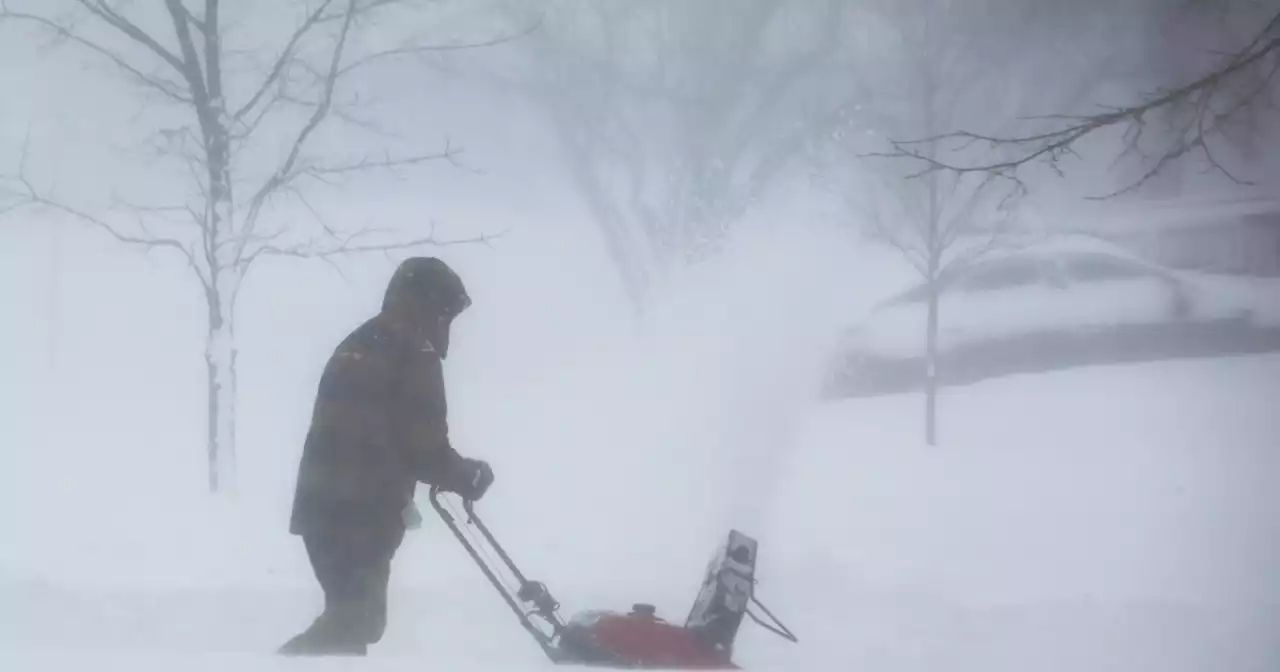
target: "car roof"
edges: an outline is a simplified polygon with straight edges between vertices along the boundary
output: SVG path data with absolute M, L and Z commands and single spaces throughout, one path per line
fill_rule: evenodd
M 982 255 L 976 263 L 980 263 L 1008 259 L 1035 257 L 1050 258 L 1060 256 L 1080 254 L 1090 254 L 1114 257 L 1152 268 L 1159 268 L 1158 264 L 1153 263 L 1143 258 L 1124 247 L 1098 236 L 1086 234 L 1061 234 L 1063 235 L 1025 236 L 1010 236 Z M 966 249 L 980 249 L 989 239 L 980 242 L 976 241 L 961 246 L 960 254 L 964 254 Z
M 1128 263 L 1157 275 L 1172 279 L 1180 274 L 1176 271 L 1145 259 L 1106 239 L 1090 234 L 1066 234 L 1034 235 L 1024 236 L 1009 236 L 998 245 L 983 254 L 973 262 L 950 272 L 949 283 L 981 269 L 997 267 L 1006 262 L 1035 261 L 1051 262 L 1075 256 L 1092 256 L 1107 257 Z M 913 283 L 877 304 L 877 309 L 901 302 L 907 296 L 920 291 L 926 283 L 922 280 Z M 982 241 L 973 241 L 968 249 L 981 249 L 982 245 L 989 244 L 990 239 L 984 237 Z M 964 254 L 963 246 L 959 254 Z

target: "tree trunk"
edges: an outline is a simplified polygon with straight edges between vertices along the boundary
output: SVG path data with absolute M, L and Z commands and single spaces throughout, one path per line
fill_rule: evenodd
M 928 284 L 928 308 L 926 332 L 926 388 L 925 419 L 926 443 L 931 447 L 936 445 L 937 431 L 937 394 L 938 390 L 937 377 L 939 306 L 939 289 L 936 279 L 931 279 Z
M 234 487 L 236 449 L 235 440 L 236 359 L 233 308 L 240 284 L 242 271 L 238 264 L 237 246 L 232 242 L 234 216 L 228 160 L 228 135 L 223 125 L 213 125 L 210 132 L 208 164 L 210 182 L 208 210 L 207 247 L 211 261 L 207 290 L 208 328 L 206 347 L 206 363 L 208 379 L 208 443 L 207 448 L 210 492 L 218 492 Z M 221 121 L 224 114 L 220 95 L 212 99 L 212 114 Z
M 234 283 L 239 279 L 232 277 L 217 283 L 209 293 L 209 319 L 205 353 L 207 377 L 207 459 L 209 492 L 219 492 L 234 486 L 236 448 L 235 443 L 236 355 L 230 297 L 234 295 Z
M 926 330 L 926 380 L 925 425 L 926 443 L 930 448 L 937 445 L 937 388 L 939 307 L 940 294 L 943 289 L 941 281 L 943 242 L 940 237 L 937 172 L 929 174 L 928 194 L 929 198 L 927 242 L 928 256 L 928 310 Z M 931 99 L 929 105 L 929 126 L 931 130 L 935 127 Z M 931 156 L 934 149 L 930 148 Z
M 206 363 L 208 378 L 208 443 L 207 448 L 210 492 L 215 493 L 233 488 L 236 469 L 235 423 L 236 379 L 236 353 L 234 335 L 234 304 L 243 272 L 239 264 L 239 246 L 232 241 L 234 234 L 234 205 L 229 164 L 230 135 L 221 85 L 219 38 L 216 31 L 211 31 L 206 47 L 207 75 L 207 108 L 203 113 L 209 120 L 204 124 L 209 178 L 207 249 L 211 251 L 210 281 L 208 287 L 208 329 L 206 351 Z M 217 24 L 216 3 L 210 3 L 208 20 Z

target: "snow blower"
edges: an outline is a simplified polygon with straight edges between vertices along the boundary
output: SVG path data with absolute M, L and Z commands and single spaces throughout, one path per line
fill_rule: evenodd
M 634 604 L 630 611 L 588 610 L 579 612 L 566 620 L 559 615 L 559 605 L 543 582 L 527 580 L 474 511 L 472 501 L 462 501 L 467 525 L 475 528 L 488 546 L 488 552 L 466 533 L 436 487 L 430 491 L 431 504 L 551 662 L 559 664 L 638 669 L 667 668 L 708 669 L 742 669 L 732 661 L 734 641 L 744 615 L 770 631 L 794 643 L 798 640 L 754 595 L 757 540 L 733 529 L 709 563 L 700 591 L 683 625 L 677 625 L 658 617 L 653 604 Z M 500 562 L 516 583 L 509 586 L 498 577 Z M 753 602 L 770 620 L 766 622 L 749 608 Z

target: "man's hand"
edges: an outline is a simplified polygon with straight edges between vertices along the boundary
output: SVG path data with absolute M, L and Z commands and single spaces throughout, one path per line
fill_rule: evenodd
M 481 460 L 465 458 L 460 463 L 457 475 L 457 482 L 453 490 L 465 500 L 474 502 L 482 498 L 492 484 L 494 479 L 493 471 L 487 462 Z

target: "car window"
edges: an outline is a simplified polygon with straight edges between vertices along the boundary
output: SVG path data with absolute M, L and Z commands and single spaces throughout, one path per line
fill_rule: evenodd
M 928 300 L 929 288 L 928 283 L 919 283 L 885 301 L 885 305 L 898 305 L 912 303 L 923 303 Z M 958 274 L 962 279 L 964 274 L 959 274 L 952 269 L 944 270 L 938 280 L 940 293 L 944 294 L 950 291 Z
M 961 272 L 942 278 L 943 293 L 958 292 L 981 292 L 1041 286 L 1066 287 L 1058 259 L 1047 261 L 1034 258 L 1027 258 L 983 262 Z M 896 305 L 926 302 L 928 297 L 928 287 L 924 284 L 919 284 L 885 301 L 885 305 Z
M 918 303 L 923 302 L 927 299 L 928 293 L 928 286 L 924 284 L 920 284 L 915 286 L 908 290 L 894 296 L 885 302 L 886 305 L 898 305 L 908 303 Z
M 1111 280 L 1130 279 L 1142 277 L 1150 277 L 1152 273 L 1140 265 L 1117 258 L 1103 255 L 1074 255 L 1064 259 L 1063 264 L 1072 280 L 1080 282 L 1093 282 Z
M 961 291 L 988 291 L 1040 285 L 1046 281 L 1046 270 L 1035 260 L 1017 260 L 985 264 L 973 268 L 954 284 L 953 289 Z

